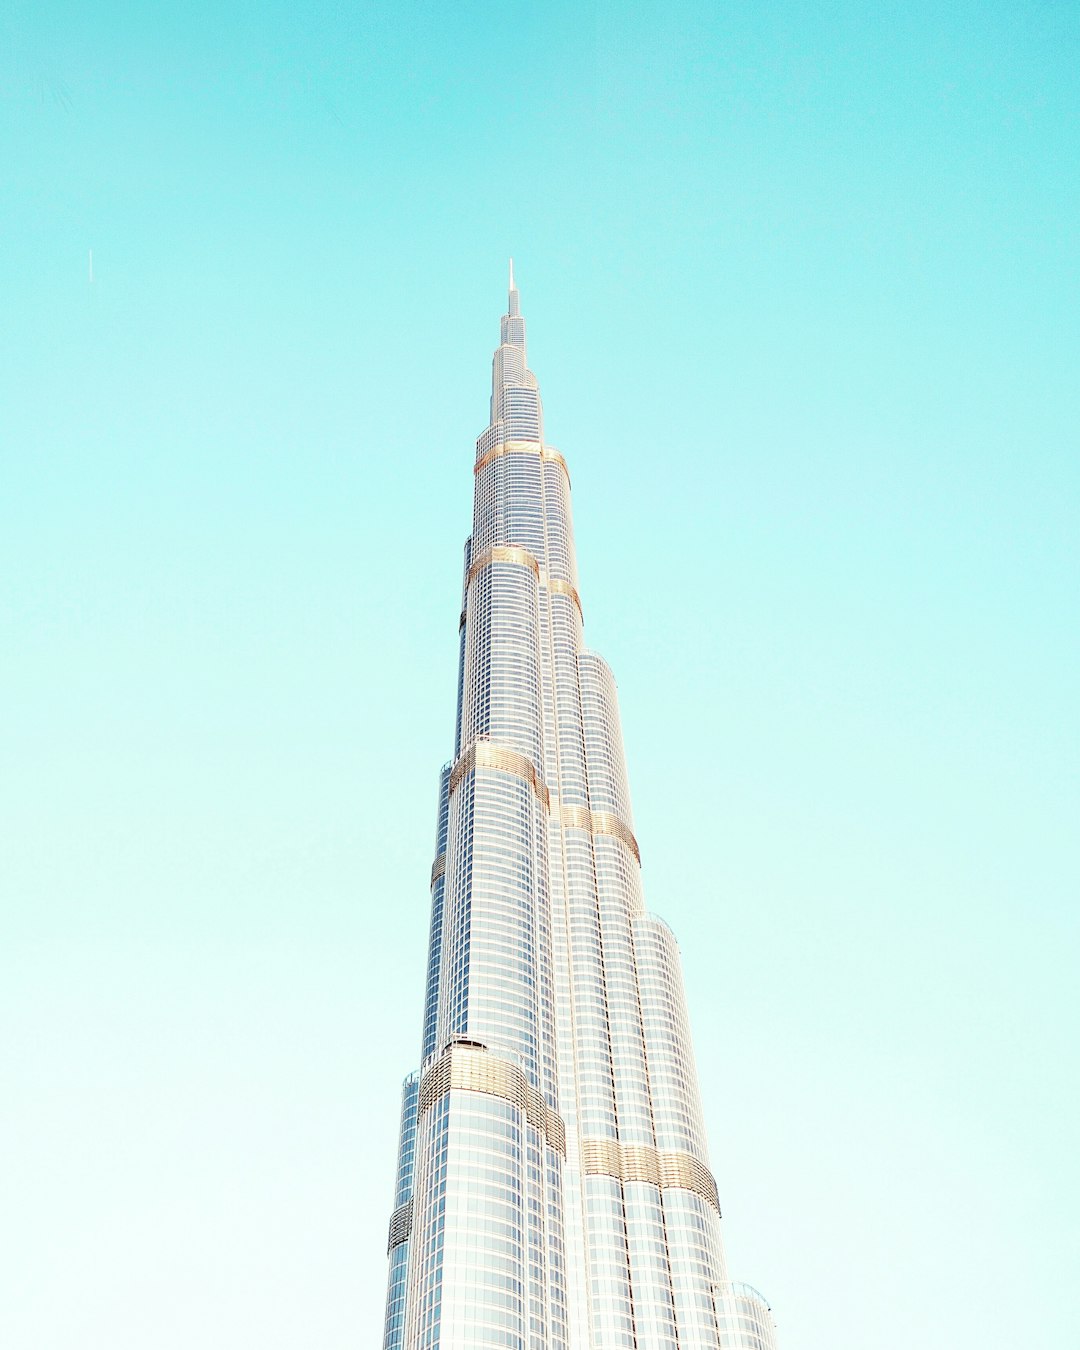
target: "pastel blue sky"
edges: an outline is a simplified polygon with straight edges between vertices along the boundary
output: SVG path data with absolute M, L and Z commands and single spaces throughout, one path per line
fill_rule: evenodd
M 0 454 L 1 702 L 0 1021 L 6 1091 L 0 1145 L 9 1170 L 0 1234 L 3 1341 L 20 1350 L 350 1349 L 379 1343 L 399 1081 L 417 1055 L 437 767 L 451 752 L 461 545 L 470 525 L 472 440 L 486 422 L 489 362 L 513 253 L 551 440 L 570 461 L 587 636 L 618 676 L 648 900 L 680 936 L 732 1270 L 772 1298 L 784 1350 L 1060 1350 L 1076 1341 L 1071 1292 L 1080 1251 L 1077 1120 L 1078 670 L 1080 11 L 1068 4 L 465 4 L 11 4 L 0 21 Z

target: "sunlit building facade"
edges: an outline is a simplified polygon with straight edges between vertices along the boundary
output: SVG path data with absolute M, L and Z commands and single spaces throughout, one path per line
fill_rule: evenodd
M 727 1280 L 717 1189 L 709 1164 L 676 943 L 668 928 L 645 909 L 614 680 L 603 659 L 585 646 L 566 460 L 545 442 L 539 385 L 527 365 L 525 325 L 511 268 L 509 301 L 493 363 L 490 422 L 475 446 L 473 530 L 465 545 L 454 758 L 441 772 L 431 893 L 431 925 L 419 1072 L 405 1080 L 396 1186 L 389 1235 L 390 1270 L 383 1350 L 775 1350 L 768 1305 Z
M 716 1304 L 720 1350 L 775 1350 L 775 1331 L 770 1307 L 763 1295 L 751 1286 L 737 1281 L 717 1287 Z

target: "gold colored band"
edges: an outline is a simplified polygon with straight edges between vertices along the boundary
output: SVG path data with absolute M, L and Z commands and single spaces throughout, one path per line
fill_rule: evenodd
M 581 1144 L 581 1167 L 584 1174 L 616 1176 L 621 1182 L 644 1181 L 662 1187 L 688 1189 L 699 1195 L 720 1214 L 718 1194 L 715 1180 L 707 1167 L 690 1153 L 683 1151 L 660 1151 L 648 1145 L 632 1145 L 609 1139 L 582 1139 Z
M 553 578 L 544 578 L 543 581 L 551 592 L 571 596 L 578 610 L 579 614 L 583 618 L 583 611 L 579 594 L 572 584 L 564 580 Z
M 484 551 L 471 563 L 466 581 L 466 589 L 480 570 L 495 562 L 508 562 L 528 566 L 540 580 L 540 566 L 534 555 L 526 549 L 514 546 L 495 546 Z
M 412 1228 L 414 1202 L 411 1198 L 395 1209 L 390 1219 L 388 1237 L 387 1254 L 410 1237 Z
M 466 590 L 479 572 L 493 563 L 508 562 L 530 567 L 540 584 L 547 587 L 550 592 L 567 595 L 572 598 L 582 618 L 583 611 L 579 593 L 570 582 L 556 578 L 550 578 L 532 553 L 523 547 L 511 545 L 507 546 L 494 546 L 484 551 L 471 563 L 466 580 Z M 459 627 L 465 623 L 465 614 L 463 610 Z
M 449 793 L 453 794 L 463 777 L 472 770 L 479 767 L 493 768 L 510 774 L 528 783 L 545 806 L 550 808 L 550 794 L 547 786 L 536 767 L 527 757 L 512 749 L 489 741 L 480 740 L 467 747 L 455 763 L 451 772 L 449 783 Z
M 431 871 L 430 885 L 433 886 L 438 879 L 444 875 L 446 867 L 446 853 L 440 853 L 434 861 Z
M 633 833 L 625 822 L 612 812 L 594 811 L 584 806 L 552 802 L 550 791 L 535 765 L 520 752 L 493 742 L 478 740 L 465 749 L 452 768 L 449 781 L 449 793 L 453 794 L 465 775 L 478 767 L 493 768 L 517 777 L 531 786 L 535 794 L 556 817 L 564 828 L 583 829 L 595 835 L 604 835 L 615 838 L 627 846 L 640 866 L 641 860 L 640 849 Z M 432 869 L 431 885 L 445 869 L 445 855 L 439 855 Z
M 559 465 L 565 473 L 569 484 L 569 472 L 567 462 L 561 453 L 549 447 L 545 446 L 541 452 L 541 458 L 543 462 L 553 462 Z
M 545 1134 L 552 1147 L 565 1156 L 566 1150 L 565 1125 L 558 1113 L 547 1105 L 541 1093 L 532 1086 L 519 1066 L 490 1053 L 486 1048 L 475 1045 L 451 1044 L 443 1052 L 439 1059 L 424 1072 L 419 1089 L 419 1112 L 421 1116 L 451 1090 L 462 1090 L 498 1097 L 517 1106 L 535 1128 Z
M 613 813 L 601 811 L 592 811 L 584 806 L 559 803 L 553 810 L 564 828 L 584 829 L 594 834 L 608 835 L 618 839 L 630 849 L 639 865 L 641 861 L 640 851 L 635 836 L 623 820 Z
M 569 473 L 566 461 L 560 452 L 535 442 L 507 441 L 494 445 L 474 462 L 474 474 L 478 474 L 489 464 L 504 455 L 513 453 L 538 454 L 542 462 L 553 462 L 558 464 L 566 475 L 569 483 Z

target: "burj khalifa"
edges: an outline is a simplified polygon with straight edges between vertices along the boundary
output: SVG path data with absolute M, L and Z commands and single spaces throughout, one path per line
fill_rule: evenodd
M 566 459 L 545 441 L 540 388 L 527 363 L 526 332 L 511 263 L 509 299 L 493 361 L 489 424 L 476 443 L 472 532 L 464 547 L 454 756 L 440 776 L 420 1068 L 405 1080 L 394 1206 L 389 1227 L 389 1279 L 383 1350 L 776 1350 L 769 1304 L 750 1287 L 729 1280 L 722 1245 L 718 1188 L 709 1161 L 676 941 L 644 903 L 614 677 L 602 658 L 585 644 Z

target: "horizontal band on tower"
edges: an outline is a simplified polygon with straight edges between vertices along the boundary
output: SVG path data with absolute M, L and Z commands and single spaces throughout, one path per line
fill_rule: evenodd
M 466 588 L 470 585 L 477 573 L 494 562 L 508 562 L 527 566 L 534 572 L 539 582 L 541 569 L 538 561 L 532 553 L 524 548 L 513 546 L 495 546 L 484 551 L 471 563 L 466 580 Z
M 394 1210 L 390 1219 L 388 1236 L 387 1255 L 410 1237 L 412 1228 L 414 1203 L 412 1197 Z
M 605 835 L 613 837 L 624 843 L 633 854 L 640 866 L 641 860 L 639 846 L 633 833 L 624 821 L 614 813 L 603 811 L 592 811 L 586 806 L 557 803 L 552 806 L 552 815 L 566 828 L 584 829 L 595 835 Z
M 546 585 L 550 592 L 570 596 L 574 602 L 583 621 L 583 611 L 580 597 L 578 592 L 572 584 L 562 579 L 552 578 L 541 575 L 541 585 Z
M 720 1214 L 720 1208 L 716 1183 L 709 1169 L 690 1153 L 683 1151 L 661 1151 L 647 1145 L 632 1145 L 609 1139 L 583 1139 L 580 1144 L 582 1174 L 613 1176 L 622 1182 L 645 1181 L 658 1186 L 691 1190 L 703 1198 Z
M 434 861 L 431 870 L 430 886 L 434 886 L 435 882 L 444 875 L 446 867 L 446 852 L 439 854 Z
M 566 475 L 569 484 L 569 472 L 565 458 L 558 451 L 537 442 L 521 441 L 508 441 L 498 443 L 477 458 L 474 465 L 474 474 L 478 473 L 490 463 L 506 454 L 518 453 L 525 454 L 538 454 L 542 462 L 553 462 L 559 464 Z
M 547 785 L 533 762 L 520 752 L 493 742 L 480 740 L 467 747 L 451 769 L 448 792 L 452 795 L 465 775 L 478 767 L 493 768 L 512 775 L 529 784 L 535 794 L 564 828 L 584 829 L 594 835 L 603 835 L 617 839 L 628 848 L 640 866 L 641 860 L 640 850 L 635 836 L 626 823 L 616 814 L 605 811 L 594 811 L 585 806 L 560 803 L 557 799 L 553 802 Z M 445 855 L 439 855 L 432 868 L 431 885 L 445 871 Z
M 493 768 L 517 777 L 531 786 L 536 796 L 544 803 L 545 807 L 550 808 L 550 794 L 547 786 L 535 765 L 524 755 L 517 751 L 489 741 L 480 740 L 472 743 L 459 757 L 452 769 L 449 781 L 449 793 L 453 794 L 465 774 L 478 767 Z
M 560 1115 L 547 1105 L 541 1093 L 532 1086 L 520 1066 L 497 1056 L 481 1046 L 451 1043 L 422 1076 L 419 1093 L 419 1112 L 421 1117 L 440 1099 L 452 1090 L 463 1090 L 497 1097 L 514 1104 L 534 1127 L 545 1135 L 550 1145 L 565 1157 L 566 1149 L 565 1125 Z
M 567 595 L 573 600 L 583 621 L 583 611 L 580 596 L 576 588 L 568 581 L 558 578 L 550 578 L 537 559 L 530 551 L 520 546 L 493 546 L 479 555 L 471 564 L 466 579 L 466 590 L 479 572 L 493 563 L 506 562 L 527 566 L 533 571 L 541 585 L 547 587 L 551 593 Z M 459 627 L 465 623 L 465 612 L 463 610 Z

